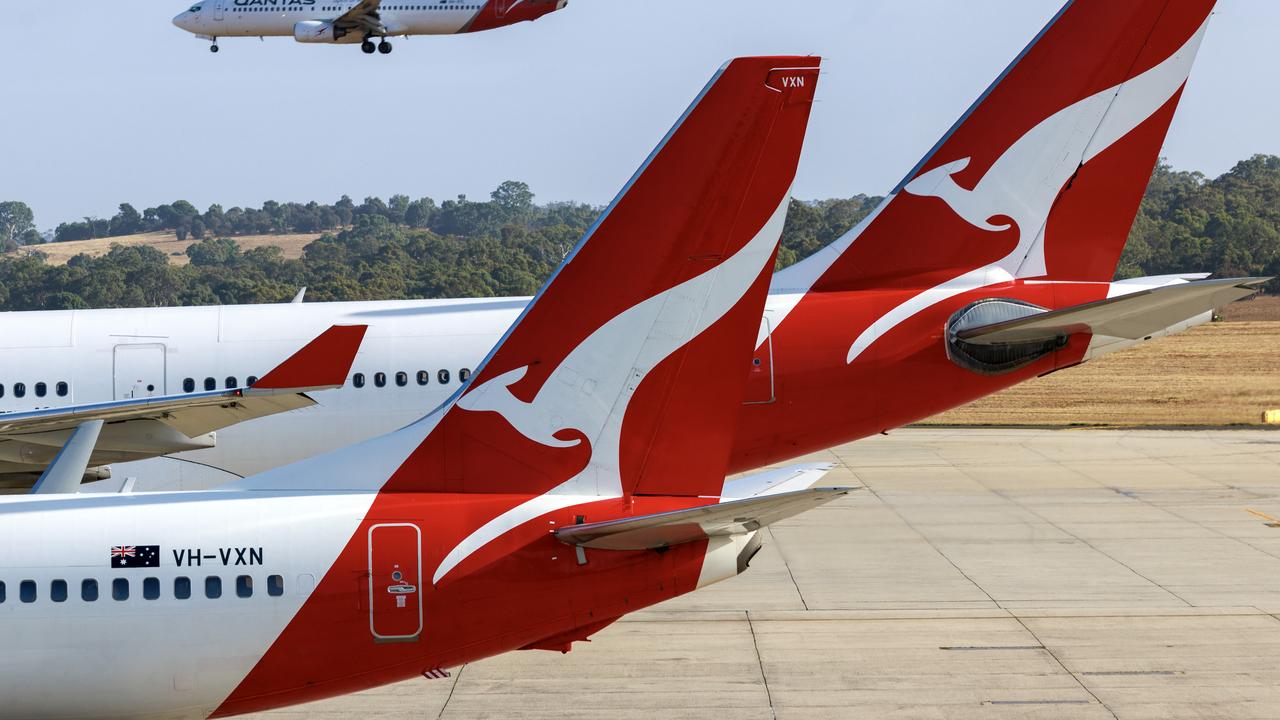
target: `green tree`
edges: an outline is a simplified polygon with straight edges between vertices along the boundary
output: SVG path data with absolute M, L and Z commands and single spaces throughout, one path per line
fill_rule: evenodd
M 117 214 L 110 219 L 108 235 L 114 237 L 139 233 L 143 228 L 143 217 L 130 203 L 121 203 Z
M 19 201 L 0 202 L 0 243 L 6 251 L 15 247 L 28 231 L 34 229 L 34 214 L 30 207 Z

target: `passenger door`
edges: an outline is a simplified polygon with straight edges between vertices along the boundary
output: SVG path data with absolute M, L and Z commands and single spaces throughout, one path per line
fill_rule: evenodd
M 216 21 L 222 21 L 224 18 L 224 8 L 226 0 L 213 0 L 214 8 L 214 15 L 213 19 Z
M 128 344 L 115 346 L 113 370 L 114 380 L 114 398 L 118 400 L 158 396 L 166 394 L 166 349 L 164 344 L 151 343 L 149 344 Z
M 416 642 L 420 637 L 423 623 L 421 581 L 421 531 L 417 525 L 410 523 L 388 523 L 371 526 L 368 533 L 369 607 L 371 632 L 376 642 Z

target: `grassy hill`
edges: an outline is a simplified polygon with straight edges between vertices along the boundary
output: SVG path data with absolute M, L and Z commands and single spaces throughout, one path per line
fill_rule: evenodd
M 173 231 L 165 231 L 79 241 L 43 244 L 18 248 L 18 254 L 37 252 L 46 254 L 48 264 L 63 265 L 72 257 L 82 253 L 97 257 L 105 255 L 113 244 L 128 246 L 144 245 L 153 247 L 168 256 L 171 264 L 184 265 L 188 263 L 186 248 L 197 241 L 189 237 L 186 241 L 179 241 Z M 301 257 L 303 248 L 319 237 L 319 233 L 260 235 L 234 237 L 235 242 L 244 250 L 262 246 L 280 246 L 285 258 L 294 259 Z

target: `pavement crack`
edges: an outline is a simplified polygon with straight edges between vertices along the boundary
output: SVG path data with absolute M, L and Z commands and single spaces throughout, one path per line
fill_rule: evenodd
M 1086 685 L 1078 674 L 1069 669 L 1051 648 L 1028 626 L 1024 620 L 1015 613 L 1010 613 L 1011 617 L 1034 639 L 1062 670 L 1070 676 L 1084 692 L 1085 692 L 1113 718 L 1118 719 L 1118 715 Z
M 463 665 L 458 668 L 457 672 L 453 677 L 453 682 L 450 688 L 449 693 L 437 716 L 437 720 L 441 720 L 443 717 L 451 701 L 455 691 L 460 681 L 461 677 L 467 666 Z
M 758 640 L 754 628 L 754 624 L 750 616 L 750 611 L 746 611 L 745 615 L 752 638 L 753 646 L 756 656 L 758 666 L 768 702 L 771 715 L 774 720 L 777 720 L 777 711 L 774 704 L 766 672 L 763 663 L 762 656 L 759 649 Z
M 806 611 L 810 609 L 798 584 L 782 546 L 777 540 L 773 533 L 772 526 L 765 528 L 771 543 L 776 547 L 786 569 L 803 607 Z

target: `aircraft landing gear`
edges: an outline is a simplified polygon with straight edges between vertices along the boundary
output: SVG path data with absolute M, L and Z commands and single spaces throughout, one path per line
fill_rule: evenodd
M 362 52 L 366 54 L 373 54 L 376 49 L 376 45 L 370 40 L 367 39 L 362 42 L 361 47 Z
M 378 52 L 385 55 L 391 53 L 393 49 L 392 43 L 384 39 L 378 44 Z
M 219 53 L 219 47 L 215 38 L 210 47 L 210 53 Z

